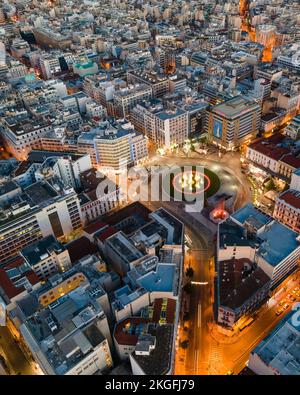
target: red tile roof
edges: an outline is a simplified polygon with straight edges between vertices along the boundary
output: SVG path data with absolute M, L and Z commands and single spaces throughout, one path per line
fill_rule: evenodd
M 96 220 L 88 225 L 84 228 L 84 231 L 89 234 L 92 234 L 108 226 L 106 223 L 100 220 Z
M 259 142 L 255 142 L 249 146 L 252 149 L 261 153 L 266 156 L 267 156 L 272 159 L 277 160 L 281 159 L 284 155 L 289 154 L 289 150 L 287 148 L 281 147 L 277 147 L 276 145 L 269 142 L 265 144 L 264 145 L 264 141 L 257 141 Z
M 86 256 L 95 254 L 99 251 L 96 245 L 92 243 L 89 239 L 85 237 L 81 237 L 71 242 L 66 245 L 65 246 L 69 253 L 70 257 L 72 263 L 74 263 Z
M 0 272 L 0 286 L 8 298 L 11 299 L 24 291 L 26 287 L 20 286 L 22 287 L 16 287 L 12 279 L 8 276 L 7 270 L 14 268 L 18 268 L 25 263 L 25 259 L 21 256 L 17 256 L 1 267 Z M 29 269 L 29 270 L 23 273 L 18 279 L 26 277 L 32 286 L 33 285 L 38 284 L 40 280 L 34 271 Z
M 285 192 L 280 196 L 279 195 L 279 199 L 284 201 L 291 206 L 297 208 L 295 209 L 300 209 L 300 196 L 299 192 L 296 192 L 289 190 Z
M 95 237 L 101 241 L 104 241 L 109 237 L 113 235 L 118 232 L 118 230 L 111 226 L 110 226 L 107 228 L 102 232 L 98 235 Z
M 283 162 L 287 164 L 296 169 L 300 167 L 300 158 L 296 157 L 291 154 L 284 156 L 281 160 L 281 162 Z

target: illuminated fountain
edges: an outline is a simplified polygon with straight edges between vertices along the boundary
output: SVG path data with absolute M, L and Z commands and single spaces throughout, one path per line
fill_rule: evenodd
M 206 174 L 201 174 L 199 171 L 193 170 L 189 171 L 185 171 L 178 174 L 174 176 L 172 184 L 175 191 L 179 193 L 183 193 L 186 195 L 192 195 L 196 196 L 206 191 L 210 188 L 211 182 L 209 178 Z

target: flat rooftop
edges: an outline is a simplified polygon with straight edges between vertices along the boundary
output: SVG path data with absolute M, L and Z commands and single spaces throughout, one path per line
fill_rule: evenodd
M 300 235 L 279 222 L 274 221 L 271 225 L 266 228 L 263 232 L 259 233 L 259 238 L 262 242 L 258 250 L 258 252 L 267 262 L 273 266 L 275 266 L 292 253 L 295 249 L 299 247 L 299 242 L 297 239 Z
M 253 262 L 246 258 L 240 259 L 232 259 L 219 262 L 219 287 L 220 305 L 233 309 L 239 309 L 246 301 L 267 284 L 271 281 L 261 268 L 255 266 Z
M 122 232 L 117 233 L 106 240 L 106 243 L 109 244 L 112 249 L 120 256 L 129 263 L 134 261 L 142 257 L 143 253 L 134 246 L 130 241 Z
M 214 106 L 212 111 L 217 114 L 221 116 L 226 118 L 231 119 L 237 118 L 250 111 L 252 111 L 255 109 L 259 109 L 259 108 L 258 104 L 249 100 L 248 100 L 242 96 L 238 96 L 225 102 L 217 105 L 215 107 Z
M 269 216 L 265 214 L 255 207 L 253 204 L 249 203 L 238 210 L 231 215 L 231 217 L 235 222 L 236 220 L 239 224 L 244 225 L 246 221 L 247 222 L 252 221 L 252 224 L 255 224 L 256 229 L 258 229 L 270 222 L 271 222 L 272 218 Z
M 149 319 L 140 317 L 130 317 L 116 324 L 114 332 L 114 336 L 118 344 L 125 345 L 136 345 L 139 336 L 147 333 L 148 327 Z
M 41 181 L 43 182 L 37 182 L 25 188 L 24 191 L 27 194 L 29 198 L 35 205 L 39 205 L 50 200 L 59 196 L 55 189 L 47 182 Z
M 150 351 L 150 355 L 137 355 L 133 352 L 132 356 L 139 365 L 143 371 L 147 375 L 164 375 L 168 373 L 171 367 L 172 356 L 173 336 L 173 325 L 168 324 L 164 325 L 159 325 L 151 330 L 149 330 L 149 334 L 156 338 L 156 344 L 154 350 Z
M 279 325 L 277 325 L 273 331 L 263 340 L 260 343 L 252 352 L 252 354 L 257 354 L 266 365 L 271 367 L 280 375 L 300 375 L 300 337 L 299 326 L 296 326 L 292 317 L 295 313 L 295 311 L 291 311 L 287 316 L 283 318 Z
M 36 265 L 41 261 L 48 258 L 53 250 L 59 253 L 63 252 L 65 249 L 62 244 L 57 241 L 53 235 L 50 235 L 26 247 L 21 250 L 21 254 L 25 257 L 26 261 L 32 266 Z
M 149 292 L 161 291 L 162 292 L 173 292 L 174 284 L 176 276 L 176 264 L 168 264 L 164 263 L 162 264 L 158 263 L 155 271 L 152 271 L 146 274 L 137 280 L 138 283 Z
M 179 245 L 183 243 L 183 236 L 184 226 L 182 222 L 178 220 L 178 219 L 163 208 L 160 208 L 154 212 L 149 215 L 150 217 L 162 225 L 165 226 L 168 231 L 167 242 L 167 244 L 170 244 Z
M 30 162 L 39 163 L 43 163 L 47 158 L 52 157 L 61 157 L 66 158 L 71 157 L 72 160 L 75 161 L 85 155 L 83 154 L 77 154 L 66 152 L 38 150 L 32 150 L 28 155 L 28 159 Z

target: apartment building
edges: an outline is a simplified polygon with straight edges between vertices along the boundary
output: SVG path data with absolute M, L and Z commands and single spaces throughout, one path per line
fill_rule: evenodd
M 151 89 L 153 97 L 156 98 L 162 97 L 170 91 L 170 86 L 169 79 L 165 76 L 158 73 L 154 71 L 149 71 L 151 72 L 136 70 L 138 71 L 131 71 L 127 73 L 127 80 L 128 84 L 144 84 L 148 85 Z
M 170 148 L 174 145 L 183 145 L 184 141 L 188 138 L 191 125 L 191 121 L 188 112 L 174 105 L 166 108 L 159 102 L 154 100 L 154 101 L 144 103 L 135 107 L 132 112 L 130 118 L 135 127 L 140 131 L 145 133 L 148 138 L 155 142 L 159 147 Z
M 113 365 L 109 342 L 106 335 L 110 336 L 107 318 L 100 304 L 92 296 L 86 297 L 82 293 L 82 288 L 78 287 L 48 306 L 36 312 L 36 319 L 32 319 L 32 314 L 23 309 L 26 302 L 37 306 L 37 300 L 35 295 L 31 295 L 22 304 L 17 306 L 23 312 L 25 319 L 19 328 L 22 340 L 28 349 L 31 355 L 44 373 L 48 375 L 91 375 L 97 372 L 107 372 Z
M 278 325 L 251 351 L 248 366 L 256 375 L 272 375 L 297 376 L 300 374 L 299 359 L 299 344 L 300 336 L 299 327 L 297 319 L 293 319 L 293 315 L 298 314 L 293 311 L 286 315 Z
M 134 85 L 130 85 L 126 88 L 120 89 L 115 91 L 113 95 L 114 107 L 114 111 L 116 116 L 123 118 L 127 117 L 132 109 L 139 103 L 145 100 L 150 100 L 152 97 L 152 91 L 150 87 L 145 84 L 136 84 Z
M 38 27 L 33 30 L 33 32 L 34 36 L 37 43 L 45 47 L 50 47 L 62 49 L 66 49 L 69 48 L 72 42 L 70 38 L 63 35 L 52 30 L 51 28 L 47 27 Z
M 275 205 L 273 213 L 273 217 L 287 226 L 296 232 L 300 233 L 300 192 L 292 189 L 289 189 L 276 198 Z
M 21 255 L 41 280 L 45 280 L 55 274 L 59 272 L 64 272 L 71 268 L 71 262 L 70 257 L 68 251 L 61 243 L 57 241 L 53 235 L 50 235 L 32 244 L 23 248 L 20 252 Z
M 58 238 L 65 236 L 78 229 L 82 226 L 80 207 L 79 201 L 76 194 L 72 188 L 65 189 L 60 185 L 58 180 L 49 180 L 35 183 L 23 189 L 22 193 L 12 198 L 7 202 L 1 202 L 0 221 L 0 261 L 4 261 L 15 255 L 24 247 L 42 238 L 51 234 Z
M 83 188 L 83 192 L 79 194 L 79 198 L 83 222 L 86 224 L 94 220 L 117 207 L 121 197 L 121 192 L 118 186 L 102 174 L 94 169 L 81 172 L 81 183 Z
M 255 136 L 259 129 L 261 114 L 261 106 L 254 101 L 251 101 L 242 96 L 239 96 L 217 105 L 208 111 L 207 123 L 208 139 L 214 144 L 228 150 L 236 148 L 246 141 L 250 140 Z
M 300 241 L 299 234 L 256 209 L 252 204 L 248 204 L 240 209 L 230 216 L 229 220 L 220 225 L 219 234 L 219 242 L 217 256 L 218 262 L 234 259 L 248 259 L 262 269 L 271 280 L 270 288 L 274 289 L 292 272 L 298 267 L 300 254 Z
M 34 148 L 38 148 L 40 143 L 40 138 L 52 129 L 50 122 L 42 119 L 35 119 L 30 116 L 26 110 L 19 113 L 5 118 L 4 117 L 3 128 L 3 139 L 7 150 L 12 153 L 15 158 L 19 160 L 26 160 L 29 152 Z

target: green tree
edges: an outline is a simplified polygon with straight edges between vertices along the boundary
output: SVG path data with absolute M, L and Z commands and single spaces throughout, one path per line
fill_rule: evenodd
M 186 276 L 190 278 L 192 278 L 194 274 L 194 271 L 192 267 L 188 267 L 186 271 Z
M 277 188 L 276 187 L 273 179 L 272 177 L 270 180 L 266 185 L 266 187 L 265 187 L 267 191 L 273 190 Z

